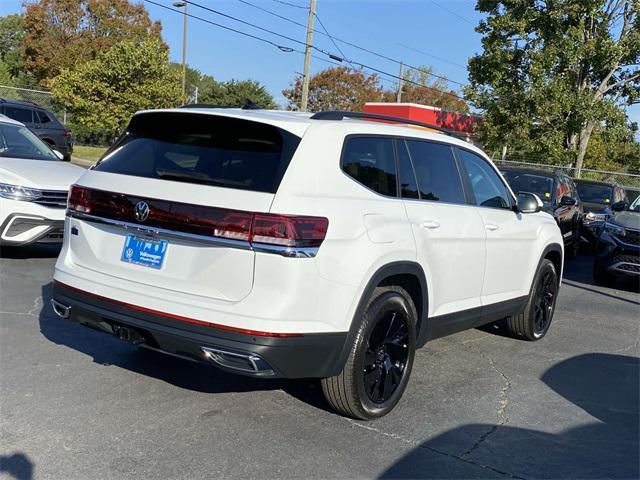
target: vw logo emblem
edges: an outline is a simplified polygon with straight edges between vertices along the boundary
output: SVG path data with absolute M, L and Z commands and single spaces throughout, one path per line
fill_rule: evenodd
M 135 205 L 134 210 L 135 219 L 140 222 L 146 221 L 149 216 L 150 210 L 149 206 L 145 201 L 140 201 Z

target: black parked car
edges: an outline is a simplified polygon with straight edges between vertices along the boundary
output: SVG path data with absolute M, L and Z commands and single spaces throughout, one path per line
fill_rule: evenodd
M 606 221 L 598 239 L 593 272 L 595 282 L 602 285 L 610 283 L 614 277 L 621 276 L 634 278 L 636 281 L 640 280 L 640 198 L 636 200 L 628 210 L 616 213 Z
M 69 161 L 73 150 L 73 143 L 71 131 L 66 127 L 56 118 L 54 114 L 32 102 L 7 99 L 0 98 L 0 114 L 3 114 L 22 123 L 48 145 L 53 149 L 59 151 L 64 156 L 64 160 Z
M 535 193 L 543 202 L 543 210 L 551 215 L 556 219 L 564 239 L 566 256 L 572 258 L 577 255 L 579 247 L 579 231 L 583 208 L 573 180 L 566 174 L 562 172 L 553 172 L 515 167 L 502 167 L 501 172 L 515 193 L 524 192 Z
M 625 210 L 629 205 L 626 193 L 623 187 L 615 182 L 606 182 L 578 179 L 574 179 L 584 210 L 584 215 L 580 233 L 581 239 L 584 242 L 593 250 L 605 222 L 616 212 Z

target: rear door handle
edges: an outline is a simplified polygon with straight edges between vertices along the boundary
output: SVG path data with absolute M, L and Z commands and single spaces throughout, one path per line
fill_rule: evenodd
M 486 229 L 492 231 L 498 230 L 499 228 L 499 226 L 495 224 L 487 223 L 489 224 L 485 224 Z
M 436 221 L 430 221 L 425 221 L 420 224 L 420 227 L 424 229 L 436 229 L 440 227 L 440 223 Z

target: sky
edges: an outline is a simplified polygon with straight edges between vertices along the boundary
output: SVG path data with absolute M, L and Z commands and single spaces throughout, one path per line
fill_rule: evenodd
M 412 66 L 432 66 L 436 73 L 452 80 L 450 87 L 459 92 L 460 85 L 468 82 L 466 68 L 468 58 L 481 51 L 481 36 L 473 30 L 482 16 L 475 10 L 475 0 L 317 0 L 318 17 L 330 35 Z M 187 64 L 221 81 L 233 79 L 255 79 L 264 84 L 280 105 L 287 104 L 281 90 L 289 87 L 297 74 L 303 70 L 304 57 L 301 53 L 280 51 L 277 47 L 188 17 L 187 36 Z M 286 39 L 237 22 L 193 5 L 188 6 L 190 14 L 270 40 L 277 45 L 289 47 L 302 51 L 305 38 L 305 28 L 285 21 L 256 8 L 249 3 L 300 23 L 306 26 L 309 0 L 192 0 L 201 5 L 241 19 L 290 38 Z M 394 75 L 398 75 L 399 64 L 338 42 L 339 51 L 326 35 L 316 33 L 313 44 L 327 52 L 348 58 Z M 182 53 L 183 23 L 182 14 L 145 2 L 151 18 L 162 22 L 164 39 L 169 44 L 171 60 L 180 62 Z M 0 15 L 20 12 L 23 0 L 0 0 Z M 317 72 L 332 65 L 314 57 L 311 63 L 312 72 Z M 640 122 L 640 104 L 627 109 L 632 121 Z M 385 88 L 395 89 L 396 79 L 381 75 Z M 151 0 L 157 3 L 170 7 L 176 0 Z M 328 60 L 328 56 L 316 51 L 315 54 Z M 323 32 L 321 25 L 316 22 L 316 30 Z

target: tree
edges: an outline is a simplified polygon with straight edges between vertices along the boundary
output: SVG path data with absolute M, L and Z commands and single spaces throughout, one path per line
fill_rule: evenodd
M 199 103 L 207 103 L 221 106 L 242 107 L 247 99 L 260 108 L 273 109 L 277 107 L 273 98 L 263 85 L 256 81 L 252 80 L 231 80 L 226 82 L 214 82 L 207 87 L 203 89 L 199 96 Z
M 309 96 L 308 107 L 310 111 L 318 111 L 334 109 L 339 110 L 361 111 L 365 103 L 379 101 L 383 99 L 384 92 L 379 83 L 379 77 L 375 74 L 368 74 L 361 70 L 342 66 L 326 69 L 312 76 L 309 83 Z M 291 88 L 282 92 L 289 102 L 288 108 L 292 110 L 298 110 L 302 88 L 302 77 L 298 76 Z
M 156 39 L 149 39 L 139 44 L 132 41 L 124 41 L 113 46 L 109 51 L 99 54 L 95 60 L 88 61 L 74 70 L 64 69 L 61 74 L 51 81 L 51 86 L 54 100 L 64 105 L 74 118 L 74 122 L 85 128 L 100 129 L 108 133 L 112 138 L 122 132 L 134 112 L 143 109 L 171 107 L 181 103 L 181 79 L 175 70 L 170 69 L 167 50 L 164 44 Z
M 640 0 L 478 0 L 476 9 L 488 15 L 476 29 L 482 35 L 483 52 L 469 60 L 470 85 L 466 90 L 467 97 L 479 108 L 485 110 L 481 134 L 482 140 L 490 149 L 499 149 L 505 144 L 518 153 L 537 156 L 549 160 L 574 163 L 578 177 L 586 156 L 590 139 L 596 127 L 617 130 L 620 135 L 629 128 L 622 105 L 640 101 Z
M 195 102 L 196 98 L 196 91 L 198 94 L 198 101 L 200 104 L 201 98 L 201 94 L 212 87 L 215 82 L 214 78 L 210 75 L 204 74 L 198 70 L 187 65 L 186 68 L 185 82 L 187 102 Z M 178 72 L 181 78 L 182 76 L 182 63 L 171 62 L 170 68 Z
M 402 87 L 402 95 L 401 100 L 404 102 L 421 104 L 433 106 L 453 111 L 466 113 L 469 112 L 469 107 L 465 101 L 458 95 L 450 89 L 449 84 L 446 80 L 435 76 L 433 67 L 424 66 L 417 69 L 409 69 L 402 76 L 404 80 Z M 385 92 L 385 101 L 392 102 L 396 100 L 396 92 Z
M 132 4 L 127 0 L 41 0 L 37 3 L 25 3 L 25 12 L 23 18 L 23 25 L 26 33 L 23 44 L 23 54 L 26 69 L 31 72 L 42 86 L 64 69 L 72 69 L 87 61 L 95 59 L 100 52 L 108 51 L 110 47 L 123 40 L 140 42 L 150 37 L 160 40 L 161 25 L 157 22 L 152 22 L 142 4 Z
M 24 37 L 24 31 L 21 18 L 18 14 L 9 15 L 0 18 L 0 59 L 5 65 L 11 77 L 18 77 L 23 66 L 21 50 Z

